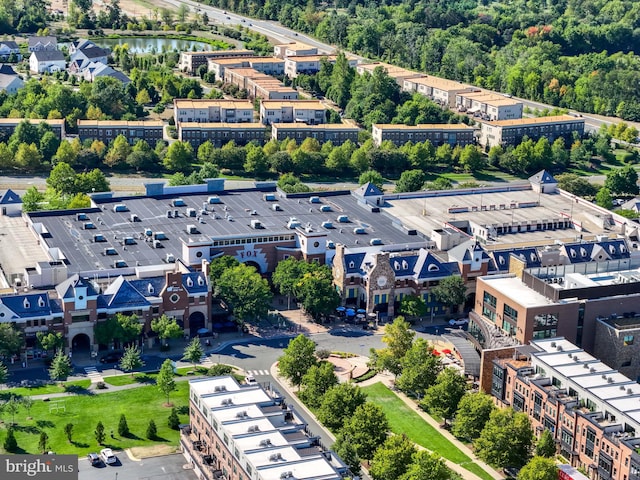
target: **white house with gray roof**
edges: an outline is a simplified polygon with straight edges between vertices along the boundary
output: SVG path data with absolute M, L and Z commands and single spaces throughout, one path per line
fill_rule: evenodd
M 57 50 L 39 50 L 31 53 L 29 60 L 30 71 L 34 73 L 51 73 L 64 70 L 66 67 L 66 61 L 63 53 Z

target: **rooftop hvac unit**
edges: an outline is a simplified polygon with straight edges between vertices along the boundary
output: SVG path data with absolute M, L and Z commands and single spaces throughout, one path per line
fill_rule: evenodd
M 361 235 L 366 233 L 366 231 L 365 229 L 361 227 L 356 227 L 358 228 L 354 228 L 353 233 L 356 234 Z
M 152 236 L 153 233 L 151 229 L 147 228 L 146 230 L 145 228 L 144 234 L 149 237 Z
M 331 206 L 327 205 L 323 205 L 320 207 L 320 211 L 323 212 L 331 212 L 332 210 Z
M 186 232 L 189 234 L 195 234 L 199 233 L 199 232 L 196 226 L 191 224 L 186 226 Z
M 124 204 L 118 204 L 113 207 L 113 211 L 116 212 L 126 212 L 129 210 L 128 207 Z
M 167 210 L 166 213 L 166 217 L 168 218 L 172 218 L 173 216 L 173 215 L 171 210 Z
M 291 217 L 288 222 L 286 226 L 290 229 L 294 229 L 301 226 L 301 222 L 296 218 L 295 217 Z
M 171 253 L 168 253 L 165 258 L 166 262 L 169 263 L 175 263 L 176 259 L 175 260 L 175 255 Z
M 91 222 L 86 222 L 88 223 L 84 223 L 83 228 L 83 229 L 88 230 L 92 229 L 96 229 L 95 225 Z
M 313 204 L 317 204 L 320 203 L 320 198 L 317 196 L 313 196 L 309 198 L 309 202 Z
M 222 203 L 221 199 L 217 196 L 212 196 L 208 197 L 208 203 L 211 204 L 220 204 Z
M 159 249 L 157 248 L 163 248 L 163 243 L 158 240 L 154 240 L 153 243 L 153 248 Z
M 262 229 L 264 228 L 260 220 L 252 220 L 251 223 L 251 228 L 256 229 Z
M 105 248 L 104 251 L 104 255 L 108 255 L 109 256 L 113 255 L 117 255 L 117 252 L 115 248 Z
M 266 193 L 268 194 L 264 194 L 263 197 L 264 201 L 270 202 L 271 201 L 276 201 L 277 199 L 276 195 L 273 193 Z
M 134 245 L 137 243 L 135 239 L 132 237 L 125 237 L 123 241 L 123 244 L 126 245 Z
M 178 210 L 174 210 L 174 214 L 173 212 L 174 218 L 179 218 L 180 216 L 180 212 Z
M 158 231 L 153 234 L 153 238 L 156 240 L 166 240 L 168 239 L 167 235 L 163 232 L 162 231 Z
M 277 204 L 273 204 L 272 207 L 271 207 L 273 211 L 280 211 L 282 210 L 279 204 L 275 203 Z
M 349 221 L 349 217 L 346 215 L 341 215 L 337 217 L 337 221 L 340 223 L 348 223 Z
M 114 267 L 117 268 L 125 268 L 129 265 L 124 261 L 117 261 L 114 263 Z
M 330 221 L 325 221 L 322 223 L 322 227 L 328 229 L 334 229 L 333 223 Z
M 172 201 L 172 206 L 175 207 L 181 207 L 186 206 L 186 204 L 182 198 L 177 198 Z
M 383 243 L 381 239 L 379 238 L 374 238 L 370 240 L 370 245 L 374 246 L 378 245 L 382 245 Z
M 94 235 L 94 242 L 97 243 L 106 242 L 106 237 L 105 239 L 104 235 L 98 234 L 99 235 Z
M 89 218 L 87 214 L 85 213 L 77 213 L 76 218 L 76 220 L 80 221 L 84 221 L 89 220 Z
M 186 211 L 186 215 L 189 217 L 196 217 L 197 213 L 195 209 L 193 208 L 187 208 Z
M 333 241 L 329 240 L 327 240 L 326 245 L 327 249 L 331 249 L 331 250 L 335 249 L 335 243 Z
M 140 222 L 140 219 L 137 214 L 131 214 L 130 219 L 130 221 L 134 223 L 136 222 Z

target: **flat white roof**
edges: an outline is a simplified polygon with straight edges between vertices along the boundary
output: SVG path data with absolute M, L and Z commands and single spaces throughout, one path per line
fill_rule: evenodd
M 218 394 L 222 392 L 216 391 L 216 387 L 223 387 L 228 392 L 239 390 L 241 388 L 237 381 L 232 377 L 228 376 L 220 377 L 193 380 L 189 382 L 191 391 L 196 393 L 197 395 L 202 396 L 208 394 Z
M 554 303 L 546 297 L 528 287 L 518 278 L 514 276 L 490 276 L 486 277 L 480 277 L 485 283 L 493 287 L 509 298 L 515 301 L 519 304 L 525 307 L 533 307 L 541 305 L 549 305 Z
M 283 473 L 288 472 L 292 472 L 293 476 L 296 480 L 325 480 L 340 479 L 340 476 L 323 457 L 302 460 L 297 463 L 288 463 L 280 465 L 269 466 L 262 467 L 258 469 L 261 480 L 280 480 Z
M 249 453 L 245 452 L 245 455 L 256 468 L 273 465 L 282 464 L 286 462 L 299 461 L 301 458 L 296 449 L 290 446 L 280 446 L 282 447 L 270 448 L 265 448 L 260 450 L 256 450 Z M 281 458 L 273 458 L 279 454 Z
M 223 422 L 242 419 L 252 419 L 263 418 L 264 414 L 258 406 L 254 404 L 250 405 L 241 405 L 218 410 L 215 411 L 216 418 Z
M 283 435 L 280 431 L 270 431 L 266 432 L 258 432 L 248 435 L 240 437 L 240 436 L 234 438 L 234 442 L 239 448 L 245 452 L 265 447 L 260 445 L 260 442 L 264 440 L 269 440 L 272 446 L 278 447 L 279 446 L 284 446 L 289 444 L 288 440 Z
M 266 432 L 275 430 L 274 425 L 264 417 L 256 419 L 248 419 L 244 421 L 240 421 L 233 423 L 225 423 L 223 426 L 224 430 L 233 436 L 246 434 L 251 432 L 248 427 L 258 427 L 257 432 Z
M 612 385 L 605 386 L 597 388 L 597 393 L 600 398 L 610 400 L 618 398 L 624 397 L 628 395 L 627 390 L 631 390 L 635 394 L 640 394 L 640 386 L 636 383 L 626 383 L 628 384 Z

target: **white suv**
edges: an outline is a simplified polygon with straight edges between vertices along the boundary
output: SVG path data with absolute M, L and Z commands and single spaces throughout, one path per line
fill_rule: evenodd
M 112 450 L 109 448 L 105 448 L 100 451 L 100 455 L 102 458 L 105 464 L 113 464 L 117 463 L 117 458 L 114 454 Z

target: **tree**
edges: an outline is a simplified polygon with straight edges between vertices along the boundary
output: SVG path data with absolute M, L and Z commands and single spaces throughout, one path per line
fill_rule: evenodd
M 16 166 L 20 169 L 29 172 L 33 172 L 39 170 L 42 166 L 42 162 L 43 158 L 35 143 L 21 143 L 18 147 L 15 157 Z
M 452 182 L 448 179 L 444 177 L 439 177 L 432 182 L 428 182 L 424 185 L 426 190 L 449 190 L 453 188 Z
M 65 381 L 72 372 L 71 361 L 68 355 L 67 356 L 61 348 L 53 358 L 49 371 L 50 378 L 55 381 Z
M 182 328 L 178 325 L 176 319 L 163 314 L 161 317 L 152 320 L 151 325 L 152 331 L 156 333 L 160 339 L 165 340 L 172 338 L 178 338 L 182 336 L 183 332 Z
M 450 276 L 441 280 L 431 291 L 431 292 L 435 297 L 437 301 L 444 305 L 451 307 L 456 307 L 464 302 L 466 297 L 466 287 L 463 279 L 458 276 Z
M 116 313 L 115 318 L 118 326 L 116 334 L 116 338 L 125 343 L 128 343 L 138 339 L 142 332 L 143 326 L 136 314 L 127 315 L 120 313 Z
M 456 437 L 472 441 L 479 437 L 491 414 L 496 408 L 491 397 L 486 394 L 481 392 L 473 393 L 469 392 L 464 395 L 459 402 L 452 428 L 452 432 Z
M 638 186 L 638 174 L 632 165 L 628 165 L 618 169 L 613 169 L 607 174 L 604 186 L 613 194 L 632 195 L 637 195 L 640 190 Z
M 56 333 L 50 332 L 37 332 L 36 337 L 38 344 L 42 349 L 48 352 L 58 350 L 64 346 L 64 339 L 61 332 Z
M 372 362 L 377 370 L 386 370 L 397 376 L 402 372 L 402 359 L 411 346 L 416 333 L 410 329 L 410 324 L 401 316 L 397 316 L 393 323 L 386 327 L 382 340 L 387 346 L 387 348 L 376 350 L 372 356 Z
M 280 375 L 288 379 L 294 386 L 299 387 L 305 374 L 309 369 L 317 364 L 315 353 L 316 346 L 314 342 L 301 334 L 290 342 L 288 346 L 284 349 L 283 354 L 278 361 L 278 368 Z
M 598 191 L 595 197 L 596 204 L 601 207 L 607 209 L 613 209 L 613 201 L 611 193 L 609 189 L 605 187 L 601 187 Z
M 352 416 L 346 419 L 342 432 L 346 438 L 350 438 L 359 457 L 368 460 L 372 459 L 377 448 L 385 442 L 389 428 L 388 422 L 385 414 L 379 406 L 367 401 L 364 405 L 357 407 Z
M 334 372 L 334 367 L 332 363 L 326 361 L 315 365 L 311 366 L 302 378 L 301 383 L 302 387 L 298 395 L 306 405 L 312 408 L 317 408 L 321 405 L 324 394 L 332 387 L 338 384 L 338 379 Z
M 132 377 L 134 370 L 139 369 L 145 365 L 145 362 L 141 358 L 141 352 L 137 346 L 128 346 L 125 350 L 119 364 L 121 369 L 126 372 L 131 372 Z
M 128 423 L 124 414 L 121 414 L 119 419 L 118 428 L 118 435 L 121 437 L 126 437 L 130 434 L 130 430 L 128 426 Z
M 221 298 L 232 307 L 234 316 L 241 322 L 251 319 L 259 318 L 267 314 L 272 297 L 272 293 L 268 283 L 253 267 L 245 264 L 240 264 L 238 266 L 225 270 L 215 284 L 214 294 Z
M 350 418 L 358 407 L 362 405 L 366 402 L 366 394 L 357 386 L 348 382 L 339 384 L 329 389 L 324 395 L 317 414 L 318 418 L 322 424 L 334 432 L 340 429 L 343 425 L 346 419 Z
M 555 462 L 552 458 L 547 458 L 540 456 L 535 456 L 525 465 L 522 468 L 518 474 L 517 479 L 520 480 L 556 480 L 558 477 L 558 468 Z
M 296 295 L 296 287 L 302 276 L 311 269 L 310 264 L 303 260 L 299 260 L 294 257 L 290 257 L 280 262 L 279 261 L 272 276 L 272 282 L 282 295 L 286 295 L 289 297 Z
M 457 410 L 459 402 L 466 392 L 467 386 L 465 378 L 452 368 L 445 368 L 438 376 L 434 385 L 433 385 L 426 390 L 424 399 L 420 404 L 421 407 L 425 407 L 431 412 L 443 418 L 446 424 L 447 419 L 451 419 Z
M 38 188 L 32 185 L 25 193 L 22 197 L 23 206 L 23 210 L 27 212 L 36 211 L 41 208 L 41 204 L 45 198 L 43 194 L 36 189 Z
M 19 398 L 12 394 L 8 401 L 3 405 L 4 411 L 10 415 L 12 419 L 11 421 L 11 425 L 15 425 L 15 416 L 18 412 L 20 408 L 20 403 Z
M 384 180 L 381 174 L 374 170 L 367 170 L 360 175 L 358 180 L 358 184 L 361 185 L 368 183 L 371 183 L 377 187 L 382 191 Z
M 152 440 L 156 439 L 157 435 L 157 428 L 154 420 L 152 419 L 150 420 L 149 421 L 148 426 L 146 432 L 146 438 Z
M 3 447 L 5 451 L 13 453 L 17 451 L 18 447 L 17 441 L 15 437 L 14 428 L 10 426 L 7 430 L 7 435 L 3 443 Z
M 559 188 L 577 196 L 584 197 L 591 197 L 595 196 L 598 190 L 596 186 L 590 183 L 587 178 L 581 177 L 575 174 L 569 173 L 565 173 L 555 177 L 558 183 Z
M 417 295 L 406 295 L 401 299 L 399 311 L 402 315 L 415 318 L 420 317 L 426 314 L 426 304 L 423 298 Z
M 452 478 L 452 473 L 442 458 L 435 453 L 432 453 L 422 450 L 414 453 L 413 461 L 409 466 L 406 473 L 399 478 L 399 480 L 447 480 Z
M 104 426 L 101 421 L 98 421 L 94 434 L 98 445 L 103 445 L 106 435 Z
M 180 420 L 177 411 L 176 407 L 172 408 L 171 412 L 168 418 L 168 427 L 174 430 L 178 430 L 180 424 Z
M 504 468 L 505 466 L 522 467 L 529 457 L 533 440 L 533 433 L 530 421 L 525 413 L 515 411 L 509 408 L 496 410 L 491 413 L 490 418 L 479 436 L 474 443 L 475 452 L 478 457 L 489 464 L 498 468 Z
M 71 423 L 67 423 L 64 427 L 64 432 L 67 439 L 68 443 L 72 443 L 72 438 L 74 425 Z
M 240 265 L 240 262 L 234 257 L 227 255 L 222 256 L 212 260 L 209 266 L 209 279 L 212 286 L 215 286 L 216 282 L 222 275 L 226 270 Z
M 350 438 L 345 437 L 342 432 L 337 435 L 336 440 L 332 448 L 336 453 L 346 464 L 354 475 L 359 475 L 361 468 L 361 461 L 353 444 Z
M 460 166 L 467 172 L 475 172 L 481 170 L 486 166 L 486 162 L 485 158 L 480 151 L 475 145 L 466 145 L 462 150 L 460 154 L 459 161 Z
M 396 184 L 395 191 L 396 193 L 417 191 L 423 188 L 425 177 L 423 170 L 417 169 L 413 170 L 407 170 L 402 173 L 399 179 Z
M 201 343 L 199 338 L 194 337 L 189 344 L 185 347 L 183 359 L 190 361 L 194 367 L 202 358 L 204 354 L 204 350 Z
M 549 429 L 545 429 L 542 433 L 536 444 L 535 455 L 541 457 L 552 458 L 556 453 L 556 447 L 555 440 L 553 434 Z
M 396 379 L 396 387 L 405 392 L 414 394 L 419 397 L 423 395 L 427 389 L 433 385 L 442 369 L 440 358 L 433 353 L 433 347 L 429 342 L 422 338 L 417 338 L 401 360 L 401 375 Z
M 331 270 L 328 266 L 324 265 L 320 266 L 313 264 L 312 271 L 305 273 L 299 280 L 296 285 L 295 289 L 305 311 L 311 315 L 315 320 L 319 320 L 323 315 L 327 315 L 335 311 L 335 309 L 340 303 L 340 297 L 335 288 Z
M 119 134 L 110 145 L 109 150 L 105 156 L 104 163 L 111 168 L 123 166 L 131 152 L 131 147 L 128 142 L 127 138 L 123 135 Z
M 0 362 L 0 385 L 6 384 L 9 376 L 8 368 L 7 367 L 4 363 Z M 31 398 L 29 397 L 24 397 L 27 398 Z
M 193 148 L 189 142 L 176 141 L 170 144 L 163 160 L 163 164 L 166 170 L 170 172 L 185 172 L 190 170 L 193 159 Z
M 52 170 L 46 181 L 47 185 L 63 195 L 69 195 L 77 193 L 75 181 L 76 179 L 76 174 L 72 167 L 67 163 L 63 162 L 59 162 Z
M 170 359 L 166 359 L 161 366 L 160 370 L 156 379 L 156 383 L 159 390 L 166 396 L 167 400 L 166 404 L 171 405 L 169 401 L 170 393 L 176 389 L 176 383 L 174 379 L 174 374 L 172 362 Z
M 392 435 L 377 449 L 373 457 L 369 470 L 373 480 L 399 479 L 406 472 L 412 462 L 412 459 L 417 450 L 414 444 L 404 435 Z
M 30 411 L 33 406 L 34 402 L 33 398 L 30 396 L 24 396 L 23 398 L 22 396 L 20 402 L 27 412 L 27 414 L 30 418 Z

